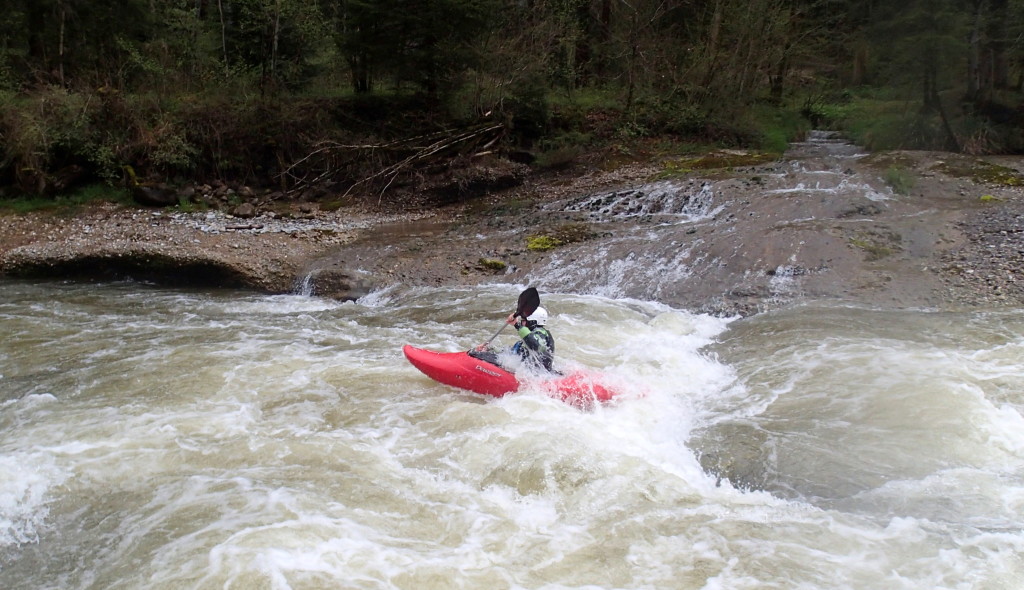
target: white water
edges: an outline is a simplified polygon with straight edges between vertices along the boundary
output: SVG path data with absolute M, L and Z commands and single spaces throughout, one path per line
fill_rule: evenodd
M 1024 312 L 945 314 L 806 307 L 731 322 L 644 302 L 542 292 L 562 362 L 600 368 L 629 393 L 620 403 L 585 413 L 530 390 L 497 401 L 433 383 L 405 362 L 399 348 L 406 343 L 441 350 L 460 350 L 491 337 L 522 287 L 390 291 L 347 304 L 307 297 L 155 290 L 139 285 L 0 284 L 0 587 L 33 589 L 328 588 L 1004 589 L 1024 587 L 1024 373 Z

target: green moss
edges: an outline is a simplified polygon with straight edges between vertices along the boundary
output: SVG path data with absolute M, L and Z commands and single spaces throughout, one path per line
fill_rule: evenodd
M 563 245 L 563 242 L 551 236 L 545 235 L 532 235 L 527 237 L 527 250 L 541 252 L 551 250 L 559 246 Z
M 980 201 L 984 203 L 995 202 L 999 202 L 1004 200 L 994 196 L 986 194 L 980 197 Z
M 597 235 L 588 224 L 582 223 L 566 223 L 555 228 L 550 234 L 555 239 L 564 244 L 579 242 L 591 239 Z
M 502 272 L 507 268 L 507 264 L 500 260 L 488 258 L 480 258 L 478 262 L 479 266 L 483 269 L 495 272 Z
M 527 236 L 527 249 L 531 251 L 547 251 L 566 244 L 584 241 L 596 237 L 597 233 L 593 231 L 589 225 L 584 223 L 566 223 L 545 231 L 544 233 Z
M 885 234 L 873 232 L 867 232 L 853 237 L 849 239 L 850 244 L 864 251 L 866 255 L 866 261 L 871 262 L 881 260 L 895 254 L 899 247 L 899 242 L 900 238 L 898 234 L 892 233 Z
M 880 170 L 886 170 L 894 168 L 899 169 L 911 169 L 915 167 L 916 163 L 914 159 L 903 153 L 897 152 L 877 152 L 869 155 L 861 161 L 870 165 L 874 168 Z
M 968 178 L 976 182 L 1005 186 L 1024 186 L 1024 175 L 1011 168 L 979 160 L 969 162 L 943 162 L 936 165 L 934 169 L 947 175 L 960 178 Z
M 777 158 L 773 154 L 762 152 L 755 152 L 720 150 L 711 153 L 669 160 L 664 163 L 664 170 L 658 175 L 662 178 L 668 178 L 685 175 L 698 170 L 705 170 L 728 169 L 739 167 L 752 166 L 772 161 Z

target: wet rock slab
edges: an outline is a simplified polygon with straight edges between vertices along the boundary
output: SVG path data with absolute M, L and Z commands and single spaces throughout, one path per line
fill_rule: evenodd
M 652 163 L 536 180 L 481 197 L 412 212 L 384 207 L 323 212 L 311 207 L 295 216 L 150 211 L 103 205 L 68 218 L 49 214 L 0 217 L 0 271 L 10 276 L 124 276 L 163 283 L 250 288 L 273 293 L 298 292 L 349 300 L 389 286 L 467 285 L 500 282 L 537 285 L 545 290 L 650 299 L 697 311 L 745 315 L 808 299 L 827 299 L 886 307 L 1020 306 L 1024 301 L 1024 284 L 1018 270 L 1024 267 L 1024 198 L 1021 186 L 1001 180 L 1014 170 L 1002 157 L 996 167 L 971 164 L 978 159 L 941 153 L 909 152 L 867 154 L 832 136 L 799 144 L 781 160 L 719 170 L 697 170 L 666 180 L 663 165 Z M 895 192 L 884 177 L 896 165 L 916 179 L 909 191 Z M 571 226 L 579 238 L 546 242 L 536 238 L 557 236 Z

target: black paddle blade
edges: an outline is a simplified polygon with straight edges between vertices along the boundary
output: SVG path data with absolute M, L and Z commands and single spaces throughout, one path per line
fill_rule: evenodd
M 521 293 L 518 300 L 518 306 L 515 315 L 525 319 L 532 314 L 540 306 L 540 299 L 538 291 L 535 288 L 531 287 Z

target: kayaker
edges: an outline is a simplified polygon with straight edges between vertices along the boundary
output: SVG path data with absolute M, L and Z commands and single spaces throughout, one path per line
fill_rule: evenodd
M 526 362 L 536 367 L 542 367 L 551 373 L 555 347 L 554 338 L 546 327 L 548 313 L 543 307 L 539 307 L 524 320 L 512 314 L 506 321 L 515 327 L 521 339 L 512 347 L 512 351 L 516 353 Z
M 547 310 L 538 306 L 534 312 L 524 319 L 519 317 L 514 313 L 507 318 L 506 323 L 515 326 L 521 340 L 511 347 L 510 351 L 520 357 L 527 365 L 550 372 L 554 372 L 552 367 L 555 345 L 553 337 L 546 327 L 548 316 Z M 481 345 L 468 353 L 472 356 L 498 366 L 502 366 L 498 359 L 498 354 L 492 349 L 485 345 Z

